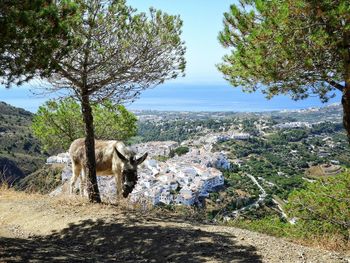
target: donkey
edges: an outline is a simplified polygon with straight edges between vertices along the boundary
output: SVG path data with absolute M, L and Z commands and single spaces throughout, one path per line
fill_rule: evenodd
M 96 171 L 98 175 L 107 176 L 115 176 L 117 197 L 121 195 L 125 198 L 131 193 L 135 186 L 138 178 L 137 173 L 137 166 L 141 164 L 147 157 L 148 153 L 145 153 L 141 158 L 136 158 L 136 153 L 125 145 L 123 142 L 112 140 L 105 141 L 101 140 L 95 140 Z M 80 194 L 85 196 L 86 186 L 85 188 L 86 180 L 86 165 L 85 142 L 85 138 L 79 138 L 72 142 L 69 150 L 69 154 L 72 162 L 72 170 L 73 174 L 70 183 L 70 193 L 73 195 L 75 183 L 81 172 L 82 176 L 80 182 Z

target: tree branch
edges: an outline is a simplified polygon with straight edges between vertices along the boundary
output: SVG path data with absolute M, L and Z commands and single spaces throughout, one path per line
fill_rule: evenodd
M 326 80 L 329 84 L 337 89 L 342 92 L 343 92 L 343 91 L 345 87 L 342 85 L 332 80 Z

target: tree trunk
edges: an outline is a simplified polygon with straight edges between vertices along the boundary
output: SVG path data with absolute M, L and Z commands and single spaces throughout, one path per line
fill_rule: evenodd
M 350 143 L 350 45 L 349 41 L 350 35 L 350 31 L 346 31 L 344 34 L 343 39 L 343 44 L 344 48 L 343 52 L 344 56 L 344 86 L 342 98 L 343 114 L 343 125 L 346 130 L 349 143 Z
M 350 82 L 348 83 L 346 83 L 344 91 L 342 97 L 343 115 L 343 124 L 345 129 L 346 129 L 349 142 L 350 144 Z
M 350 31 L 345 34 L 344 41 L 344 45 L 346 49 L 344 59 L 344 78 L 345 76 L 344 81 L 345 83 L 342 97 L 343 115 L 343 125 L 347 132 L 347 137 L 350 144 L 350 43 L 348 43 L 350 35 Z
M 95 148 L 94 131 L 92 110 L 91 107 L 88 94 L 82 94 L 82 110 L 83 118 L 85 125 L 85 144 L 86 164 L 85 164 L 87 168 L 85 172 L 86 172 L 86 185 L 88 193 L 89 201 L 92 202 L 100 203 L 101 200 L 97 183 L 96 170 Z

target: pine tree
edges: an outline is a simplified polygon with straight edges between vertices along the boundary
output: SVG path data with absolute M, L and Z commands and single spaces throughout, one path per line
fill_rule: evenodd
M 296 0 L 274 0 L 270 1 L 256 0 L 241 0 L 239 5 L 232 5 L 229 12 L 224 14 L 224 28 L 219 35 L 219 40 L 224 47 L 232 48 L 231 54 L 225 56 L 222 63 L 218 67 L 228 81 L 234 86 L 241 86 L 244 91 L 253 92 L 260 88 L 269 99 L 278 94 L 289 94 L 294 100 L 303 99 L 311 95 L 318 95 L 323 102 L 334 96 L 334 90 L 342 91 L 343 119 L 344 126 L 347 132 L 350 141 L 350 2 L 346 0 L 331 1 L 327 0 L 316 1 Z
M 124 0 L 113 1 L 87 0 L 77 1 L 78 6 L 79 20 L 71 27 L 72 43 L 73 48 L 63 56 L 56 60 L 52 57 L 56 66 L 55 71 L 48 80 L 53 86 L 52 91 L 63 90 L 80 101 L 83 118 L 85 125 L 85 145 L 87 161 L 87 172 L 89 200 L 93 202 L 101 202 L 97 185 L 94 143 L 95 136 L 94 123 L 91 104 L 98 103 L 110 98 L 116 104 L 133 100 L 145 89 L 150 88 L 183 74 L 185 67 L 185 61 L 184 57 L 185 49 L 184 44 L 180 38 L 182 22 L 178 16 L 172 16 L 150 8 L 150 14 L 138 13 L 132 8 L 127 6 Z

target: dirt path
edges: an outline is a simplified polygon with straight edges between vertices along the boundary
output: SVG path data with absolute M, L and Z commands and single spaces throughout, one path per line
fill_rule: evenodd
M 0 191 L 0 262 L 185 262 L 294 262 L 339 262 L 350 263 L 350 256 L 343 255 L 301 246 L 279 239 L 240 229 L 210 225 L 190 224 L 175 216 L 170 217 L 151 215 L 114 206 L 88 204 L 80 200 L 51 198 L 40 196 L 20 194 L 9 191 Z
M 230 215 L 234 215 L 232 216 L 235 217 L 241 212 L 249 209 L 253 207 L 257 207 L 258 205 L 264 201 L 267 195 L 265 190 L 259 183 L 254 176 L 253 176 L 249 174 L 245 174 L 245 176 L 249 177 L 255 185 L 259 188 L 260 192 L 258 200 L 251 204 L 249 204 L 243 207 L 238 209 L 231 212 L 230 211 Z

